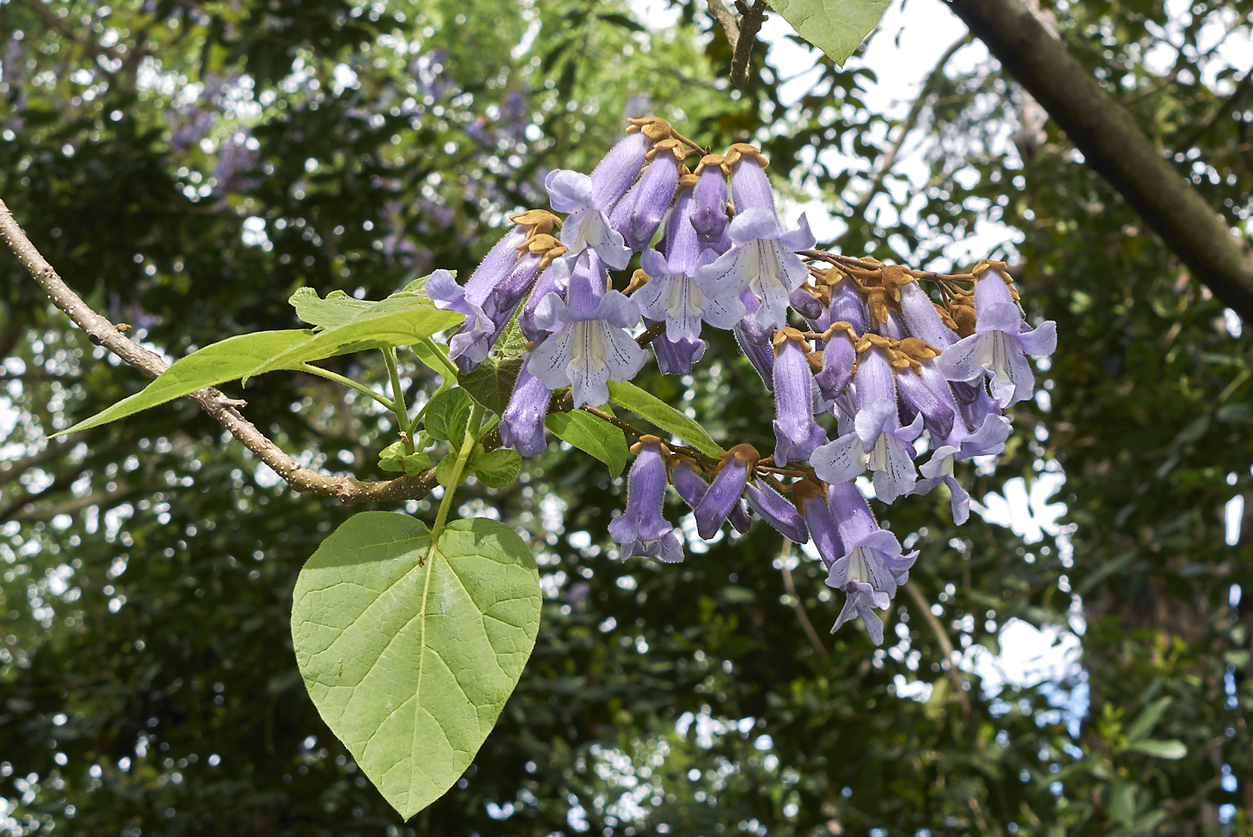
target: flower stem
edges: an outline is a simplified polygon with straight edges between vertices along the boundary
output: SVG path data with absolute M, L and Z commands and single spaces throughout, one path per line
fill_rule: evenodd
M 461 484 L 463 473 L 476 444 L 485 409 L 475 401 L 472 408 L 465 434 L 459 449 L 449 484 L 445 487 L 445 491 L 432 532 L 432 541 L 431 550 L 433 554 L 440 533 L 444 527 L 453 496 L 457 487 Z
M 303 363 L 300 368 L 304 372 L 335 382 L 353 389 L 369 397 L 390 410 L 394 410 L 395 406 L 391 400 L 380 395 L 365 385 L 337 373 L 307 363 Z
M 393 397 L 392 408 L 397 420 L 398 431 L 403 432 L 407 431 L 410 425 L 402 387 L 399 375 L 396 351 L 394 347 L 383 348 L 383 353 L 388 370 Z M 414 448 L 411 437 L 404 440 L 406 452 L 413 452 Z

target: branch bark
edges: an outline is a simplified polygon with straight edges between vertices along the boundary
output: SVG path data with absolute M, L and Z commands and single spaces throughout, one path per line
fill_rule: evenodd
M 345 503 L 385 501 L 390 502 L 423 498 L 437 485 L 433 469 L 416 477 L 403 477 L 386 481 L 366 481 L 321 473 L 304 467 L 283 451 L 238 412 L 233 401 L 215 388 L 205 388 L 188 396 L 294 489 L 334 497 Z M 96 312 L 71 290 L 25 235 L 4 202 L 0 199 L 0 236 L 54 303 L 97 344 L 107 348 L 128 364 L 151 378 L 157 377 L 168 368 L 163 358 L 130 340 L 108 320 Z
M 1047 110 L 1082 153 L 1088 165 L 1112 184 L 1129 204 L 1213 293 L 1246 320 L 1253 319 L 1253 246 L 1235 236 L 1215 211 L 1160 153 L 1139 126 L 1131 113 L 1106 92 L 1061 42 L 1050 37 L 1044 27 L 1019 0 L 950 0 L 950 7 L 1014 77 Z

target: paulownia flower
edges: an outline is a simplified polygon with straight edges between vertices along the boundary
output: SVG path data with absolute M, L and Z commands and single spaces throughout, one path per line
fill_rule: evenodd
M 669 453 L 665 444 L 657 436 L 645 435 L 630 449 L 637 456 L 628 477 L 627 506 L 623 514 L 609 523 L 608 529 L 611 536 L 624 546 L 622 552 L 624 558 L 636 555 L 659 557 L 669 563 L 681 562 L 684 556 L 671 524 L 664 519 L 662 509 L 667 481 L 666 459 Z

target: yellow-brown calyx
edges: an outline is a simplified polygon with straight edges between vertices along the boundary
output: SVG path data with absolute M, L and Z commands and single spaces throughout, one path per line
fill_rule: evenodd
M 716 471 L 720 471 L 732 458 L 747 464 L 749 478 L 751 478 L 760 459 L 760 455 L 756 448 L 748 444 L 740 444 L 731 448 L 725 453 L 721 455 L 719 464 Z
M 646 161 L 651 161 L 661 154 L 668 154 L 672 156 L 677 164 L 681 164 L 690 153 L 690 149 L 679 140 L 673 137 L 669 137 L 655 142 L 645 156 Z
M 719 167 L 725 176 L 730 174 L 726 162 L 726 156 L 719 154 L 711 153 L 703 156 L 700 161 L 695 171 L 695 175 L 699 177 L 707 167 Z
M 649 445 L 656 444 L 660 446 L 660 452 L 663 457 L 669 456 L 670 452 L 668 447 L 661 438 L 651 434 L 641 436 L 637 442 L 631 446 L 630 451 L 632 455 L 639 455 L 644 446 Z
M 806 478 L 793 484 L 791 497 L 799 512 L 804 515 L 804 503 L 810 499 L 821 498 L 825 501 L 826 485 L 813 478 Z
M 786 326 L 776 330 L 772 338 L 772 344 L 777 357 L 784 343 L 789 340 L 793 340 L 799 343 L 803 349 L 808 350 L 809 346 L 803 334 L 798 330 L 790 326 Z
M 768 161 L 759 149 L 748 143 L 735 143 L 729 147 L 725 156 L 725 170 L 732 171 L 741 160 L 746 157 L 753 159 L 764 169 L 768 166 Z
M 957 288 L 953 288 L 954 293 L 947 303 L 947 307 L 956 331 L 962 337 L 970 336 L 975 333 L 976 317 L 973 296 L 973 291 Z
M 548 234 L 530 235 L 517 249 L 520 253 L 524 251 L 542 256 L 541 265 L 541 270 L 545 269 L 551 264 L 553 260 L 565 254 L 569 250 L 559 240 Z
M 983 278 L 987 271 L 994 271 L 1002 279 L 1009 289 L 1012 297 L 1016 302 L 1020 301 L 1020 296 L 1008 272 L 1008 265 L 1002 261 L 982 260 L 971 269 L 971 273 L 975 278 L 976 283 Z
M 646 117 L 629 119 L 630 126 L 627 130 L 627 133 L 641 132 L 652 141 L 656 142 L 670 138 L 674 136 L 674 131 L 671 125 L 664 119 L 657 117 L 650 116 Z
M 846 321 L 835 321 L 822 334 L 821 336 L 824 341 L 830 341 L 834 335 L 840 333 L 845 333 L 851 342 L 857 343 L 859 336 L 852 324 Z
M 509 216 L 509 220 L 519 226 L 528 227 L 528 238 L 537 235 L 550 235 L 553 229 L 561 227 L 561 221 L 559 217 L 548 211 L 540 209 L 532 209 Z
M 900 340 L 869 332 L 858 340 L 855 347 L 859 363 L 862 354 L 875 348 L 882 350 L 893 368 L 898 369 L 912 368 L 916 372 L 920 370 L 920 361 L 936 358 L 940 353 L 921 339 L 911 337 Z
M 694 188 L 698 181 L 698 177 L 686 170 L 684 166 L 684 172 L 679 179 L 679 188 Z
M 629 295 L 645 285 L 652 278 L 641 269 L 636 269 L 627 287 L 624 292 L 625 295 Z

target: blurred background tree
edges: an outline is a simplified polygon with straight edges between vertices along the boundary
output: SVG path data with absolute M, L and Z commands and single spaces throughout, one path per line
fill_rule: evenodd
M 299 286 L 380 298 L 435 267 L 471 270 L 517 207 L 544 206 L 543 175 L 557 166 L 588 170 L 633 116 L 656 113 L 716 150 L 738 140 L 760 144 L 780 187 L 830 213 L 828 244 L 850 254 L 944 270 L 958 252 L 1009 259 L 1034 316 L 1059 322 L 1059 353 L 1040 367 L 1043 395 L 1016 408 L 1016 435 L 1005 455 L 964 475 L 990 511 L 958 530 L 937 496 L 892 506 L 890 526 L 923 552 L 879 650 L 857 628 L 826 636 L 837 607 L 814 561 L 761 525 L 674 566 L 617 558 L 604 530 L 625 489 L 597 463 L 554 443 L 512 489 L 467 494 L 462 514 L 496 514 L 531 533 L 547 602 L 536 652 L 498 726 L 457 788 L 409 823 L 400 823 L 320 720 L 300 685 L 289 637 L 290 592 L 301 563 L 353 508 L 292 492 L 186 401 L 59 443 L 44 435 L 140 389 L 146 381 L 71 328 L 7 252 L 0 254 L 0 533 L 0 831 L 16 834 L 291 834 L 602 835 L 1239 834 L 1253 830 L 1253 754 L 1250 750 L 1250 543 L 1239 524 L 1253 464 L 1250 350 L 1240 321 L 1085 162 L 1077 147 L 977 42 L 954 42 L 907 111 L 869 102 L 877 74 L 858 56 L 841 69 L 824 59 L 798 80 L 793 51 L 757 49 L 742 91 L 725 82 L 733 53 L 705 2 L 240 0 L 8 1 L 0 2 L 0 194 L 46 257 L 92 305 L 171 358 L 235 333 L 297 325 L 286 299 Z M 1216 44 L 1248 43 L 1251 3 L 1055 2 L 1036 11 L 1223 220 L 1247 239 L 1253 171 L 1251 75 Z M 368 475 L 393 434 L 377 406 L 311 377 L 269 375 L 245 390 L 248 417 L 309 466 Z M 752 371 L 722 334 L 697 375 L 640 382 L 665 399 L 690 406 L 717 438 L 770 446 L 771 430 Z M 999 643 L 1029 624 L 1070 652 L 1048 677 L 994 677 L 1023 654 Z M 993 512 L 1031 486 L 1036 510 L 1061 480 L 1063 516 L 1039 529 Z M 338 371 L 364 380 L 385 373 L 366 359 L 342 359 Z

